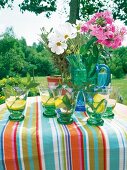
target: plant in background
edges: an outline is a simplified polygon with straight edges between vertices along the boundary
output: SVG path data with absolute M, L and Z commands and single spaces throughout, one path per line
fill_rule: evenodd
M 37 87 L 37 86 L 40 84 L 36 82 L 29 76 L 31 75 L 27 74 L 27 78 L 25 79 L 20 78 L 22 77 L 17 77 L 13 78 L 15 77 L 4 78 L 1 80 L 0 81 L 0 103 L 2 103 L 6 100 L 4 100 L 4 95 L 2 89 L 2 88 L 7 87 L 9 89 L 11 89 L 11 87 L 19 87 L 24 91 L 29 91 L 28 96 L 35 96 L 39 94 Z

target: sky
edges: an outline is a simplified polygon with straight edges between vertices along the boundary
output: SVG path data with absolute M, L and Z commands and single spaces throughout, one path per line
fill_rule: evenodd
M 4 32 L 7 27 L 13 27 L 16 37 L 19 38 L 24 37 L 26 40 L 28 45 L 32 45 L 34 41 L 35 42 L 39 42 L 37 41 L 41 38 L 39 36 L 41 32 L 40 30 L 42 27 L 46 27 L 46 29 L 48 29 L 52 27 L 56 24 L 62 22 L 60 21 L 64 22 L 66 20 L 65 15 L 61 15 L 57 12 L 58 13 L 53 13 L 50 19 L 47 18 L 44 13 L 39 15 L 26 11 L 23 13 L 20 12 L 20 7 L 19 9 L 18 4 L 22 1 L 20 0 L 15 0 L 13 6 L 13 10 L 9 9 L 10 8 L 1 9 L 0 12 L 0 34 Z M 63 9 L 63 3 L 59 1 L 58 5 L 59 9 L 59 11 L 62 11 Z
M 1 9 L 0 12 L 0 34 L 4 32 L 7 27 L 13 27 L 16 37 L 20 39 L 22 37 L 24 37 L 25 38 L 28 45 L 32 45 L 35 41 L 37 44 L 40 38 L 41 30 L 42 27 L 44 27 L 48 30 L 52 27 L 59 23 L 63 22 L 67 20 L 66 15 L 64 11 L 64 5 L 62 0 L 58 0 L 57 7 L 60 10 L 52 14 L 50 19 L 47 18 L 44 13 L 37 15 L 33 13 L 26 11 L 23 13 L 20 12 L 20 8 L 18 6 L 19 3 L 23 1 L 21 0 L 15 0 L 13 6 L 13 10 L 9 9 L 10 8 Z M 125 46 L 127 45 L 127 36 L 126 39 L 123 43 L 124 47 Z M 117 20 L 117 24 L 121 25 L 121 22 Z M 67 4 L 65 8 L 69 8 Z

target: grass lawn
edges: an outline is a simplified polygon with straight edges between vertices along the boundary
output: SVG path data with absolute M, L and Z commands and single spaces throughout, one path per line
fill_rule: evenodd
M 118 88 L 120 93 L 123 98 L 123 104 L 126 104 L 127 106 L 127 79 L 113 79 L 112 82 L 112 86 L 116 87 L 117 88 Z
M 45 77 L 35 77 L 35 80 L 42 85 L 46 87 L 47 87 L 48 83 L 47 82 L 47 78 Z
M 127 106 L 127 79 L 113 79 L 112 82 L 112 86 L 116 87 L 117 88 L 118 88 L 120 93 L 123 98 L 124 102 L 123 100 L 123 104 L 126 104 Z M 45 86 L 47 86 L 47 81 L 46 77 L 36 77 L 36 79 L 35 77 L 36 81 L 44 85 Z

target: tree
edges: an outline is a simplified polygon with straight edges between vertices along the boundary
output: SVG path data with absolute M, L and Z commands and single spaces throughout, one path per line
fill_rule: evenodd
M 5 33 L 2 36 L 1 34 L 0 45 L 0 67 L 1 73 L 0 78 L 3 77 L 7 76 L 8 75 L 17 74 L 15 73 L 20 73 L 20 71 L 21 71 L 24 64 L 24 54 L 21 47 L 20 46 L 20 42 L 19 40 L 15 38 L 13 28 L 7 28 Z
M 41 43 L 41 42 L 37 44 L 35 43 L 31 46 L 27 46 L 26 40 L 22 37 L 21 39 L 17 39 L 15 36 L 13 29 L 14 28 L 7 28 L 5 34 L 4 32 L 1 36 L 0 34 L 0 68 L 1 72 L 0 75 L 0 79 L 7 76 L 13 76 L 17 75 L 26 76 L 26 75 L 28 71 L 31 75 L 31 76 L 35 73 L 36 76 L 45 76 L 53 74 L 57 74 L 56 73 L 57 70 L 54 68 L 53 63 L 51 59 L 51 54 L 43 48 L 43 46 Z
M 0 0 L 0 7 L 4 8 L 7 4 L 8 7 L 12 7 L 12 4 L 14 0 Z
M 76 19 L 79 19 L 79 13 L 80 1 L 78 0 L 71 0 L 69 6 L 70 4 L 70 9 L 69 22 L 73 24 L 74 23 L 76 23 Z
M 117 78 L 120 78 L 126 74 L 127 74 L 127 47 L 121 47 L 113 51 L 111 58 L 111 62 L 110 60 L 109 64 L 112 74 Z
M 111 0 L 113 1 L 107 0 L 64 0 L 65 2 L 65 4 L 69 1 L 70 9 L 69 20 L 71 23 L 75 23 L 77 21 L 75 20 L 83 17 L 84 18 L 88 18 L 88 17 L 96 12 L 106 10 L 104 9 L 108 9 L 112 10 L 114 19 L 118 19 L 123 20 L 127 25 L 127 1 L 125 0 Z M 28 11 L 33 12 L 37 14 L 39 14 L 43 12 L 47 12 L 47 16 L 49 16 L 50 13 L 56 11 L 57 7 L 57 0 L 22 0 L 24 1 L 20 4 L 19 5 L 22 12 L 27 10 Z M 6 6 L 11 7 L 12 7 L 12 2 L 13 4 L 14 0 L 0 0 L 0 7 L 3 8 Z
M 52 12 L 56 10 L 56 0 L 25 0 L 20 4 L 19 5 L 19 6 L 22 12 L 27 10 L 28 11 L 36 13 L 34 14 L 39 14 L 43 12 L 47 12 L 47 16 L 49 16 L 50 12 Z M 5 6 L 11 7 L 12 9 L 12 5 L 14 1 L 15 0 L 0 0 L 0 7 L 5 8 Z
M 125 0 L 111 0 L 113 1 L 107 0 L 71 0 L 70 3 L 70 11 L 69 20 L 71 23 L 75 23 L 76 21 L 76 19 L 82 18 L 82 17 L 87 19 L 89 16 L 99 11 L 99 12 L 104 10 L 109 9 L 112 11 L 114 19 L 119 19 L 123 21 L 127 24 L 127 1 Z M 77 14 L 76 16 L 74 15 Z

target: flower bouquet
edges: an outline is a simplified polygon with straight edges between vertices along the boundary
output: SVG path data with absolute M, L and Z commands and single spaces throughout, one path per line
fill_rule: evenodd
M 127 34 L 127 30 L 124 26 L 120 27 L 116 26 L 115 22 L 112 16 L 112 13 L 108 11 L 103 12 L 99 12 L 93 15 L 90 20 L 82 24 L 76 25 L 71 24 L 67 22 L 63 24 L 59 24 L 56 28 L 52 28 L 49 33 L 44 34 L 44 31 L 41 36 L 43 41 L 46 45 L 46 46 L 50 51 L 52 53 L 54 62 L 59 69 L 61 73 L 63 81 L 62 82 L 66 83 L 69 81 L 71 83 L 68 83 L 74 89 L 78 91 L 77 93 L 82 90 L 85 95 L 87 95 L 87 92 L 95 93 L 96 88 L 96 92 L 109 85 L 110 81 L 110 70 L 107 65 L 105 65 L 107 58 L 110 58 L 110 53 L 112 50 L 121 46 L 125 35 Z M 104 82 L 100 83 L 101 78 L 103 71 L 106 72 L 106 78 Z M 98 102 L 98 108 L 100 105 Z M 96 108 L 93 107 L 95 111 Z
M 66 59 L 66 56 L 71 56 L 69 57 L 74 58 L 74 56 L 78 56 L 74 60 L 75 64 L 76 63 L 80 56 L 80 58 L 86 68 L 87 73 L 87 77 L 88 79 L 92 76 L 93 78 L 93 71 L 95 74 L 95 71 L 97 63 L 104 63 L 104 59 L 106 59 L 109 55 L 109 51 L 114 48 L 118 48 L 122 43 L 124 36 L 127 32 L 126 28 L 124 27 L 118 28 L 120 27 L 116 26 L 111 12 L 107 11 L 97 13 L 92 16 L 90 20 L 82 24 L 76 24 L 78 25 L 71 24 L 67 22 L 62 24 L 58 24 L 55 28 L 52 28 L 48 33 L 43 27 L 41 37 L 42 41 L 45 46 L 52 54 L 54 63 L 55 63 L 56 67 L 60 70 L 61 74 L 64 78 L 67 78 L 69 74 L 68 63 Z

